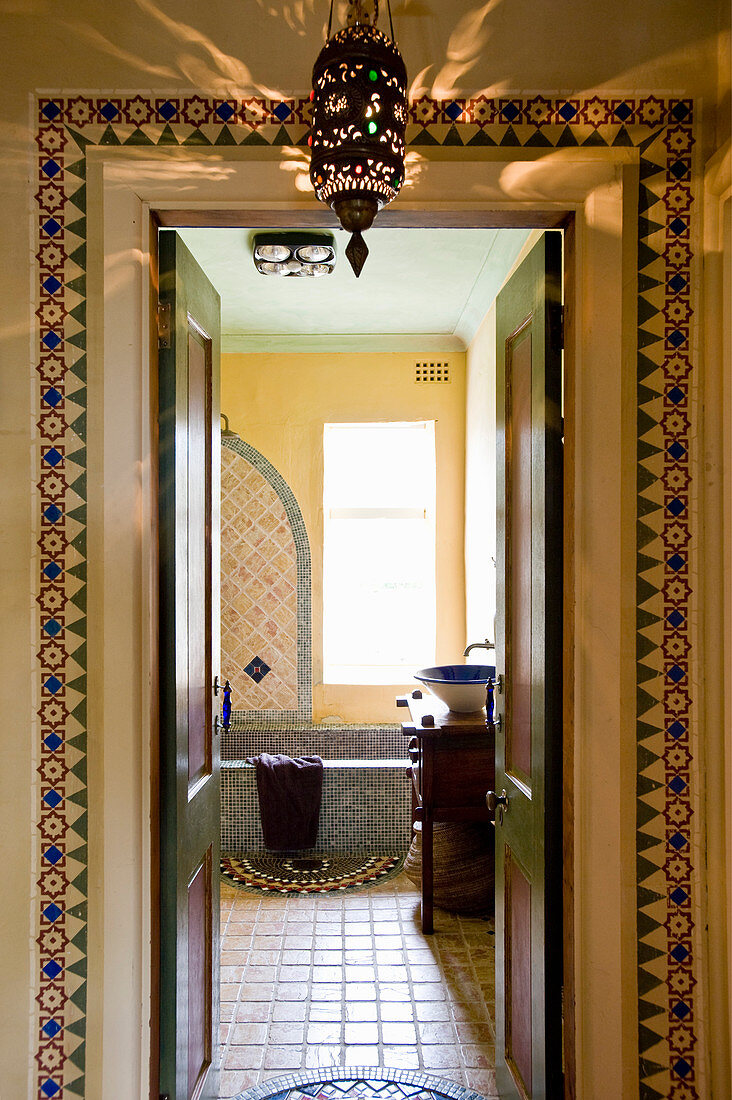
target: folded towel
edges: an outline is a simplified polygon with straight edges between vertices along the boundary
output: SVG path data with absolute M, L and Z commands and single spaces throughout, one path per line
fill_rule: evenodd
M 265 847 L 277 851 L 291 851 L 314 847 L 317 840 L 322 789 L 323 767 L 321 758 L 316 756 L 292 758 L 280 754 L 274 755 L 263 753 L 251 760 L 255 765 L 260 814 Z

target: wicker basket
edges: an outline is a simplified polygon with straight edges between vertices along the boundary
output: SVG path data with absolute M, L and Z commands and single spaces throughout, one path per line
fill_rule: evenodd
M 492 829 L 487 823 L 442 823 L 433 824 L 433 866 L 434 882 L 433 899 L 435 905 L 448 911 L 468 913 L 492 913 L 494 909 L 494 891 L 495 879 Z M 421 882 L 421 822 L 414 823 L 414 836 L 404 864 L 404 873 L 418 886 Z

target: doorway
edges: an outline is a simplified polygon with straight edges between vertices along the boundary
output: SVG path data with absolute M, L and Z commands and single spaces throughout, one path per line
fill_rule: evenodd
M 292 905 L 293 918 L 288 917 L 288 907 L 266 906 L 260 901 L 238 904 L 235 896 L 226 899 L 224 919 L 238 934 L 228 933 L 232 955 L 241 960 L 241 951 L 249 951 L 249 976 L 242 999 L 238 993 L 231 1021 L 224 1021 L 227 1045 L 232 1035 L 239 1040 L 227 1047 L 230 1069 L 238 1072 L 238 1080 L 226 1082 L 221 1095 L 237 1095 L 225 1092 L 226 1086 L 238 1089 L 261 1081 L 276 1072 L 319 1064 L 374 1065 L 373 1059 L 390 1058 L 394 1067 L 444 1071 L 442 1075 L 490 1096 L 490 1043 L 477 1041 L 491 1025 L 487 1016 L 481 1028 L 474 1019 L 458 1019 L 452 1006 L 465 1006 L 465 993 L 472 991 L 468 968 L 478 968 L 478 1002 L 491 1003 L 485 929 L 460 924 L 440 940 L 440 952 L 431 952 L 432 967 L 427 961 L 428 941 L 406 943 L 415 931 L 399 922 L 414 905 L 414 890 L 402 883 L 400 888 L 385 892 L 367 908 L 354 897 L 352 906 L 335 904 L 323 908 Z M 371 945 L 351 948 L 351 963 L 348 959 L 348 941 L 340 943 L 340 964 L 334 962 L 335 949 L 323 943 L 336 923 L 345 935 L 352 920 L 365 942 L 367 925 L 371 930 Z M 270 1007 L 270 980 L 281 973 L 293 983 L 288 993 Z M 373 986 L 378 976 L 378 986 L 404 985 L 397 1000 L 382 999 Z M 275 1037 L 289 1037 L 291 1042 L 273 1042 L 268 1049 L 254 1040 L 262 1036 L 268 1023 Z M 224 977 L 245 978 L 244 968 L 227 954 L 224 966 L 233 968 Z M 340 995 L 336 995 L 335 982 L 322 981 L 329 969 L 332 979 L 338 966 L 345 967 L 340 976 Z M 349 1012 L 349 969 L 354 972 L 350 987 L 365 999 L 354 999 Z M 453 988 L 462 991 L 457 1002 L 449 997 L 450 977 L 458 977 Z M 310 951 L 303 944 L 309 933 L 295 930 L 296 924 L 310 924 Z M 390 935 L 402 941 L 400 948 L 377 938 Z M 411 1019 L 392 1019 L 393 1014 L 410 1014 Z M 376 961 L 376 970 L 365 961 L 368 954 Z M 394 981 L 399 964 L 404 982 Z M 358 1042 L 359 1036 L 373 1038 L 377 1042 Z M 364 996 L 370 983 L 374 1000 Z M 452 953 L 458 956 L 457 976 Z M 301 988 L 311 982 L 319 989 Z M 341 1015 L 338 1023 L 332 1018 L 336 1011 Z M 266 1006 L 267 1020 L 252 1018 L 264 1015 Z M 340 1045 L 334 1040 L 337 1029 Z M 475 994 L 469 1003 L 476 1005 Z

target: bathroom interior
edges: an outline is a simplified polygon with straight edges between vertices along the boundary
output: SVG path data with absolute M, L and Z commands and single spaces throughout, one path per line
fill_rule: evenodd
M 260 753 L 321 757 L 324 776 L 316 842 L 288 851 L 293 867 L 326 867 L 343 855 L 395 870 L 356 889 L 293 893 L 245 890 L 222 877 L 221 1098 L 289 1071 L 339 1065 L 423 1070 L 486 1095 L 493 1089 L 492 923 L 486 894 L 461 905 L 460 888 L 438 883 L 439 838 L 435 835 L 435 934 L 426 936 L 420 921 L 419 852 L 415 847 L 408 748 L 396 699 L 422 687 L 413 676 L 420 669 L 451 664 L 493 665 L 492 652 L 470 646 L 495 637 L 495 296 L 539 234 L 526 229 L 375 229 L 368 233 L 369 258 L 358 281 L 340 253 L 343 234 L 317 233 L 336 247 L 334 269 L 316 279 L 263 275 L 252 261 L 258 229 L 184 229 L 179 235 L 221 296 L 222 344 L 221 369 L 221 678 L 231 686 L 231 721 L 221 738 L 221 857 L 265 856 L 254 763 Z

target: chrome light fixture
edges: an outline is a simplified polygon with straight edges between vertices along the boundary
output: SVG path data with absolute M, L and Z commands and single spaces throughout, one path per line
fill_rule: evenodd
M 318 199 L 333 208 L 343 228 L 353 234 L 345 252 L 358 278 L 369 251 L 361 234 L 370 227 L 378 211 L 396 197 L 404 181 L 405 134 L 407 118 L 407 78 L 405 64 L 395 43 L 389 0 L 388 5 L 391 38 L 377 28 L 378 0 L 349 0 L 347 26 L 331 36 L 333 5 L 331 1 L 327 41 L 314 66 L 313 75 L 310 177 Z
M 277 275 L 287 277 L 319 277 L 332 273 L 336 263 L 336 251 L 332 234 L 326 233 L 259 233 L 254 236 L 253 247 L 253 257 L 256 268 L 262 275 Z

